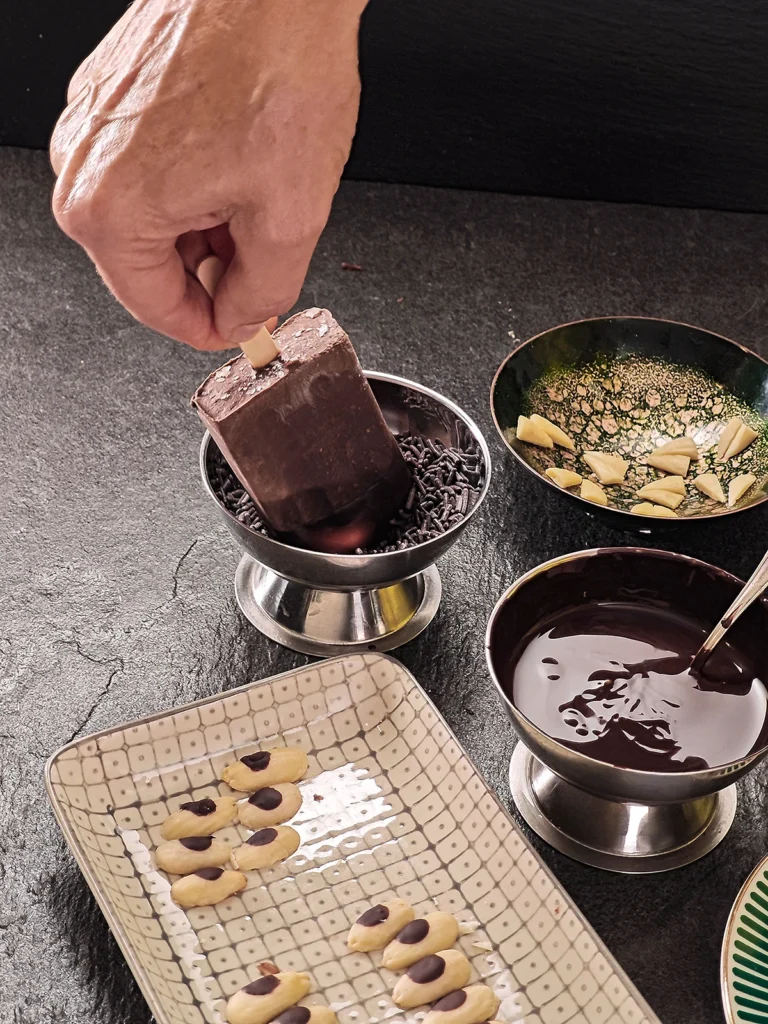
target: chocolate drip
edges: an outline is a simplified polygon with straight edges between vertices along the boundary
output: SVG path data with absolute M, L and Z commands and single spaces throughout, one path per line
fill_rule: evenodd
M 445 960 L 440 955 L 433 954 L 425 957 L 410 967 L 407 972 L 408 977 L 417 984 L 427 984 L 433 982 L 443 975 L 446 967 Z
M 194 872 L 194 874 L 203 879 L 209 881 L 216 881 L 222 876 L 224 869 L 220 867 L 204 867 Z
M 275 990 L 280 984 L 280 979 L 273 975 L 269 975 L 261 978 L 245 986 L 242 991 L 249 995 L 258 996 L 264 996 L 269 994 Z
M 264 828 L 252 834 L 246 841 L 248 845 L 257 846 L 265 846 L 271 843 L 276 839 L 278 834 L 276 828 Z
M 428 922 L 424 919 L 416 919 L 405 926 L 397 936 L 397 941 L 404 944 L 415 944 L 422 941 L 427 935 L 430 927 Z
M 432 1010 L 439 1012 L 447 1012 L 461 1007 L 467 1001 L 467 994 L 463 989 L 459 989 L 445 996 L 433 1005 Z
M 196 852 L 202 852 L 207 850 L 211 847 L 212 841 L 212 836 L 202 836 L 200 837 L 186 837 L 179 840 L 180 844 L 189 850 Z
M 216 808 L 215 802 L 209 798 L 205 798 L 198 801 L 192 801 L 184 803 L 180 807 L 181 810 L 186 810 L 196 815 L 201 817 L 209 815 L 215 812 Z
M 243 764 L 252 771 L 256 772 L 265 770 L 269 765 L 271 758 L 270 752 L 266 751 L 259 751 L 252 754 L 246 755 L 240 759 Z
M 267 787 L 256 792 L 249 797 L 248 802 L 259 809 L 266 811 L 271 811 L 279 807 L 282 802 L 283 798 L 282 794 L 277 790 L 271 787 Z
M 272 1024 L 307 1024 L 311 1017 L 311 1012 L 309 1008 L 300 1006 L 296 1006 L 289 1009 L 280 1014 Z
M 382 923 L 388 919 L 389 915 L 389 909 L 383 905 L 376 905 L 365 912 L 359 917 L 356 923 L 366 927 L 374 927 Z

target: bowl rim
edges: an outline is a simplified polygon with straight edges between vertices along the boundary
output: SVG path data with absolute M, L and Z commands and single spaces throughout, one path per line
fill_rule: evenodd
M 528 582 L 541 572 L 576 559 L 617 554 L 636 556 L 658 557 L 712 570 L 717 574 L 744 587 L 744 581 L 726 570 L 694 557 L 661 549 L 632 546 L 611 546 L 584 549 L 555 557 L 539 564 L 521 575 L 504 591 L 495 604 L 487 623 L 484 641 L 487 668 L 496 689 L 506 708 L 511 709 L 515 717 L 522 719 L 534 731 L 543 736 L 564 754 L 575 758 L 585 764 L 607 767 L 628 777 L 639 776 L 648 779 L 674 778 L 678 779 L 699 778 L 713 772 L 720 776 L 730 772 L 768 752 L 768 741 L 761 747 L 736 760 L 698 770 L 679 772 L 656 772 L 619 766 L 598 759 L 567 746 L 544 731 L 523 714 L 506 694 L 495 671 L 491 648 L 491 634 L 498 618 L 507 602 Z M 768 681 L 762 681 L 767 688 Z
M 407 548 L 390 552 L 375 552 L 359 554 L 349 553 L 337 553 L 329 554 L 287 544 L 267 535 L 258 533 L 239 521 L 223 504 L 215 494 L 207 473 L 207 456 L 209 445 L 213 439 L 209 430 L 205 430 L 200 447 L 199 464 L 204 488 L 219 509 L 237 528 L 245 530 L 259 542 L 278 549 L 284 549 L 318 557 L 328 557 L 343 564 L 359 564 L 360 560 L 383 559 L 418 551 L 437 541 L 442 542 L 456 533 L 462 532 L 483 503 L 488 493 L 492 474 L 491 456 L 486 438 L 475 421 L 456 403 L 426 386 L 389 373 L 363 370 L 366 379 L 403 386 L 431 398 L 450 411 L 469 428 L 479 446 L 485 464 L 485 478 L 478 499 L 472 509 L 465 514 L 460 521 L 438 536 Z
M 726 507 L 712 512 L 676 518 L 640 516 L 626 509 L 609 506 L 600 506 L 583 498 L 578 494 L 562 488 L 529 464 L 508 441 L 497 418 L 494 399 L 498 381 L 507 364 L 525 348 L 553 331 L 588 323 L 621 320 L 634 320 L 685 327 L 706 334 L 740 350 L 746 355 L 764 364 L 768 374 L 768 360 L 742 344 L 716 332 L 685 322 L 663 318 L 635 315 L 605 315 L 601 316 L 581 318 L 552 326 L 527 339 L 508 353 L 497 369 L 491 383 L 489 399 L 491 416 L 499 437 L 507 449 L 524 468 L 536 478 L 555 491 L 579 502 L 585 510 L 612 513 L 625 517 L 638 526 L 644 524 L 649 531 L 660 526 L 675 528 L 676 525 L 687 522 L 703 522 L 756 508 L 768 500 L 768 490 L 747 505 L 735 508 Z

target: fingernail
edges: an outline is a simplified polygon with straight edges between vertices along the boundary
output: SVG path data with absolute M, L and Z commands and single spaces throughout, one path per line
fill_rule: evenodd
M 235 329 L 230 335 L 228 339 L 232 347 L 239 346 L 247 342 L 257 334 L 264 325 L 263 321 L 253 324 L 243 325 Z

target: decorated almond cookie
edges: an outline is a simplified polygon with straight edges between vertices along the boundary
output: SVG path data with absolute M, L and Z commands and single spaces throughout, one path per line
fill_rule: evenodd
M 275 1018 L 272 1024 L 337 1024 L 336 1014 L 328 1007 L 320 1005 L 295 1006 L 285 1011 Z
M 297 786 L 292 783 L 281 783 L 255 791 L 246 801 L 238 805 L 238 819 L 247 828 L 255 830 L 281 824 L 295 816 L 302 804 L 301 794 Z
M 384 947 L 414 918 L 415 912 L 409 904 L 399 898 L 376 905 L 365 912 L 355 923 L 350 930 L 347 942 L 349 948 L 354 951 L 367 952 Z
M 299 834 L 290 826 L 277 826 L 259 830 L 249 837 L 247 841 L 232 852 L 232 859 L 239 869 L 247 871 L 267 868 L 295 853 L 300 843 Z
M 498 1009 L 500 1001 L 488 987 L 482 984 L 476 984 L 450 993 L 434 1004 L 424 1020 L 423 1024 L 482 1024 L 494 1015 Z
M 217 866 L 198 869 L 173 883 L 171 887 L 171 897 L 179 905 L 186 908 L 214 905 L 228 898 L 246 887 L 247 881 L 245 877 L 240 871 L 227 870 Z
M 459 926 L 455 916 L 442 912 L 435 912 L 408 923 L 385 949 L 382 958 L 382 966 L 391 970 L 398 970 L 406 968 L 432 953 L 436 953 L 450 948 L 455 942 L 459 933 Z
M 396 983 L 392 998 L 396 1005 L 402 1008 L 414 1008 L 440 999 L 449 993 L 460 988 L 468 982 L 471 971 L 470 963 L 464 954 L 458 950 L 449 949 L 437 954 L 430 954 L 409 967 L 408 971 Z
M 244 756 L 235 762 L 226 766 L 220 778 L 233 789 L 245 792 L 253 792 L 282 783 L 295 782 L 303 776 L 308 766 L 308 760 L 305 751 L 295 748 L 279 748 L 270 750 L 259 751 Z
M 226 864 L 230 858 L 230 847 L 226 842 L 209 836 L 195 836 L 165 842 L 156 849 L 155 858 L 158 868 L 170 873 L 184 875 L 206 867 L 217 867 Z
M 210 835 L 231 822 L 236 815 L 236 801 L 230 797 L 221 797 L 215 799 L 207 798 L 182 804 L 179 809 L 167 818 L 160 829 L 163 839 L 170 840 L 188 837 Z
M 229 1024 L 268 1024 L 284 1011 L 292 1007 L 310 991 L 310 979 L 308 973 L 282 972 L 260 978 L 236 992 L 227 1002 L 226 1013 Z

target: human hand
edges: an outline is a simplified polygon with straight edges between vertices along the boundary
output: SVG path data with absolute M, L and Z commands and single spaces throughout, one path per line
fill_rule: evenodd
M 267 319 L 290 308 L 298 297 L 313 250 L 326 222 L 354 134 L 358 106 L 357 33 L 365 0 L 137 0 L 74 75 L 69 88 L 68 105 L 54 130 L 50 156 L 58 178 L 53 197 L 54 216 L 64 231 L 84 247 L 112 292 L 135 317 L 154 329 L 200 349 L 223 349 L 251 337 Z M 198 264 L 213 253 L 227 265 L 213 302 L 196 277 Z

